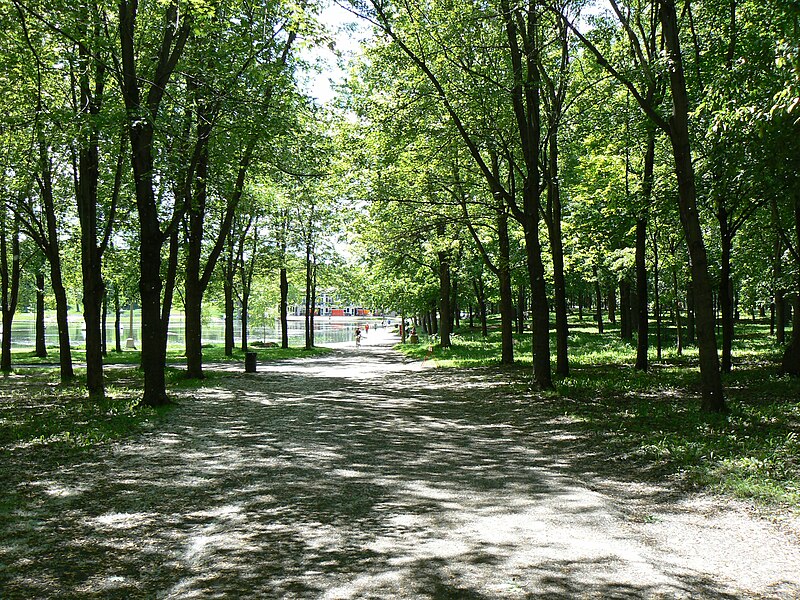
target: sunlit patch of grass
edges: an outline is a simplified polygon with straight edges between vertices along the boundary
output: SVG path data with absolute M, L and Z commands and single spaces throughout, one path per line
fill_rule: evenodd
M 137 392 L 129 387 L 110 384 L 103 398 L 91 398 L 78 380 L 64 384 L 58 382 L 58 373 L 51 370 L 38 373 L 26 373 L 25 377 L 14 380 L 6 378 L 0 382 L 0 394 L 3 398 L 0 402 L 0 447 L 11 447 L 19 445 L 42 445 L 69 448 L 80 448 L 131 435 L 141 430 L 157 416 L 157 410 L 138 406 Z
M 670 479 L 690 487 L 707 489 L 769 503 L 784 503 L 800 507 L 800 379 L 778 375 L 780 353 L 764 324 L 749 322 L 737 324 L 733 373 L 723 376 L 730 412 L 724 415 L 701 413 L 696 347 L 688 346 L 678 355 L 671 336 L 664 334 L 661 360 L 655 360 L 655 331 L 651 328 L 650 371 L 635 371 L 636 343 L 621 340 L 618 326 L 611 324 L 602 335 L 593 323 L 572 323 L 569 330 L 570 377 L 555 378 L 556 393 L 537 395 L 537 410 L 554 410 L 553 417 L 566 415 L 573 428 L 581 432 L 610 466 L 624 460 L 641 475 L 659 480 Z M 434 360 L 438 367 L 479 366 L 498 365 L 500 358 L 500 333 L 493 330 L 486 339 L 473 332 L 454 336 L 451 349 L 429 348 L 427 340 L 418 345 L 398 346 L 411 357 Z M 515 337 L 515 362 L 530 366 L 530 333 Z M 517 393 L 525 394 L 530 382 L 520 380 Z
M 333 351 L 328 348 L 314 348 L 307 350 L 302 347 L 293 347 L 286 349 L 275 347 L 267 348 L 252 346 L 247 351 L 257 353 L 258 360 L 278 360 L 316 356 Z M 225 356 L 224 345 L 215 344 L 203 345 L 203 362 L 229 363 L 244 362 L 246 353 L 239 347 L 234 348 L 231 356 Z M 33 351 L 15 351 L 12 356 L 12 363 L 24 365 L 56 365 L 60 362 L 58 348 L 49 348 L 47 357 L 37 357 Z M 141 350 L 126 349 L 121 352 L 109 351 L 102 362 L 107 365 L 138 365 L 141 361 Z M 186 358 L 184 347 L 168 347 L 167 352 L 167 363 L 184 363 Z M 73 362 L 85 362 L 85 351 L 78 348 L 72 348 L 71 355 Z

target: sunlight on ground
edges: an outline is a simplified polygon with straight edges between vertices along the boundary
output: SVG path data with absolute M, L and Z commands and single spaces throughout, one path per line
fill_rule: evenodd
M 608 494 L 565 474 L 572 467 L 589 478 L 594 457 L 573 447 L 574 437 L 560 432 L 558 420 L 538 421 L 528 399 L 503 397 L 503 375 L 484 371 L 444 372 L 406 361 L 376 342 L 358 349 L 346 346 L 328 356 L 260 365 L 256 374 L 237 373 L 185 393 L 159 429 L 68 464 L 30 470 L 23 460 L 11 467 L 21 507 L 3 525 L 9 535 L 0 548 L 0 571 L 12 598 L 310 598 L 546 598 L 605 597 L 735 598 L 771 590 L 800 592 L 800 551 L 762 523 L 743 530 L 715 510 L 679 505 L 663 486 L 591 480 Z M 772 544 L 752 545 L 753 539 L 770 539 Z

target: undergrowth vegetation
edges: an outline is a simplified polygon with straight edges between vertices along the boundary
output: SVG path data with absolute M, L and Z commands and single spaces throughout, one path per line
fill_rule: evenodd
M 570 377 L 555 379 L 555 393 L 531 394 L 529 387 L 531 356 L 531 334 L 515 335 L 515 366 L 506 368 L 513 371 L 519 383 L 510 390 L 514 396 L 529 395 L 533 411 L 545 418 L 564 417 L 558 423 L 579 435 L 598 461 L 585 467 L 595 471 L 604 467 L 619 473 L 621 463 L 630 476 L 670 482 L 694 489 L 704 489 L 765 502 L 800 506 L 800 380 L 778 374 L 780 348 L 773 344 L 766 325 L 738 323 L 733 372 L 723 378 L 730 411 L 723 415 L 701 413 L 696 347 L 688 347 L 678 356 L 671 339 L 665 338 L 661 360 L 655 360 L 655 335 L 651 337 L 650 370 L 646 373 L 635 370 L 636 345 L 621 340 L 618 327 L 599 335 L 595 327 L 574 323 L 570 333 Z M 462 329 L 453 338 L 452 348 L 442 349 L 431 339 L 422 339 L 420 344 L 399 346 L 406 355 L 435 362 L 437 367 L 464 367 L 500 365 L 500 334 L 494 328 L 485 340 L 480 333 Z

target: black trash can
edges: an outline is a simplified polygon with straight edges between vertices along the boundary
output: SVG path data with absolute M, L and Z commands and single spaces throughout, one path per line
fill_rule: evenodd
M 256 373 L 256 366 L 257 352 L 246 352 L 245 359 L 245 372 L 252 373 Z

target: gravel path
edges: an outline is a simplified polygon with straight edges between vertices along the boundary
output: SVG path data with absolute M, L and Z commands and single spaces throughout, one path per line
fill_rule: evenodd
M 390 349 L 382 332 L 370 332 L 362 348 L 340 347 L 330 356 L 262 365 L 256 375 L 234 374 L 180 397 L 180 405 L 157 430 L 122 444 L 88 453 L 84 462 L 45 469 L 24 456 L 4 467 L 4 479 L 24 503 L 0 541 L 0 598 L 454 598 L 800 598 L 800 543 L 793 531 L 751 515 L 746 506 L 705 497 L 687 497 L 657 486 L 577 473 L 557 422 L 540 422 L 528 401 L 503 393 L 503 375 L 487 370 L 442 371 L 407 361 Z

